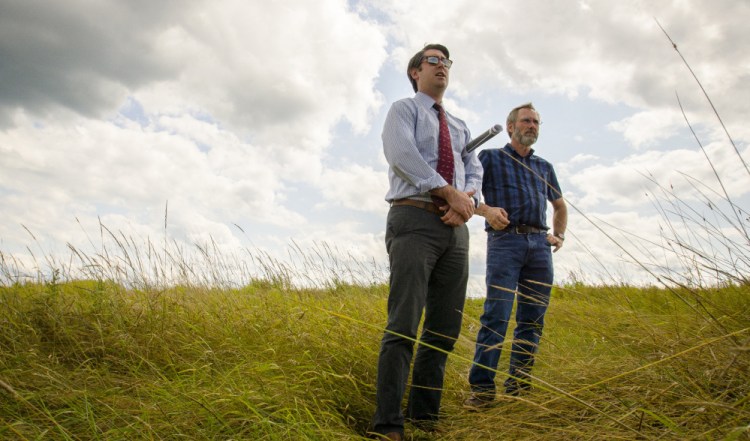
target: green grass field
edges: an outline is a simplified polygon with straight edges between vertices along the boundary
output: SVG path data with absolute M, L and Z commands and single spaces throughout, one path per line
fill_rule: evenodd
M 34 283 L 0 287 L 0 439 L 57 440 L 363 440 L 374 405 L 374 386 L 379 342 L 385 321 L 386 285 L 358 286 L 339 284 L 325 289 L 295 290 L 260 281 L 238 290 L 178 287 L 165 290 L 131 289 L 100 281 Z M 460 406 L 469 391 L 466 382 L 482 299 L 467 300 L 463 331 L 448 362 L 440 433 L 425 433 L 407 425 L 407 440 L 618 440 L 749 439 L 750 408 L 750 288 L 746 285 L 694 292 L 650 288 L 573 286 L 555 288 L 535 371 L 535 390 L 521 398 L 501 397 L 496 407 L 475 413 Z

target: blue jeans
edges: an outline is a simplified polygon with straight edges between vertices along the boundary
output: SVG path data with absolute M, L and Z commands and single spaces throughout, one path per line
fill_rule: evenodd
M 487 295 L 484 305 L 484 311 L 480 319 L 481 327 L 478 333 L 474 361 L 469 374 L 469 381 L 473 392 L 495 394 L 495 376 L 515 299 L 518 298 L 516 309 L 516 324 L 510 357 L 509 377 L 505 384 L 507 392 L 512 393 L 520 386 L 516 379 L 523 378 L 532 368 L 535 354 L 543 330 L 544 318 L 549 302 L 553 276 L 552 253 L 545 234 L 520 234 L 498 231 L 489 231 L 487 246 L 487 268 L 486 273 Z M 522 388 L 528 387 L 528 383 L 520 382 Z
M 377 433 L 403 432 L 405 418 L 400 406 L 405 392 L 419 324 L 424 311 L 424 324 L 414 362 L 411 387 L 405 416 L 417 424 L 428 426 L 438 420 L 447 355 L 451 351 L 460 332 L 468 278 L 469 233 L 466 225 L 454 228 L 444 224 L 436 214 L 412 206 L 393 206 L 388 213 L 385 238 L 390 264 L 390 289 L 388 301 L 388 322 L 381 343 L 378 365 L 376 402 L 377 407 L 372 422 L 372 429 Z

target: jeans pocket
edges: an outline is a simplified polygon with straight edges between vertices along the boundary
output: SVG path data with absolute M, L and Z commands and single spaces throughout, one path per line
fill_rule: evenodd
M 488 234 L 488 245 L 496 244 L 499 241 L 504 239 L 507 235 L 512 233 L 502 231 L 490 231 Z

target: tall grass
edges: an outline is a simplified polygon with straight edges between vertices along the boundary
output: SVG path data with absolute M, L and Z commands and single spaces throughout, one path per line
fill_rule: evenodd
M 720 439 L 747 429 L 748 419 L 748 327 L 746 290 L 722 289 L 703 293 L 713 304 L 722 304 L 725 311 L 711 311 L 728 325 L 725 333 L 695 320 L 695 311 L 664 289 L 623 287 L 616 288 L 572 286 L 555 289 L 541 349 L 534 372 L 537 391 L 532 396 L 507 400 L 500 408 L 482 415 L 494 419 L 481 427 L 490 439 Z
M 167 290 L 133 290 L 97 280 L 56 284 L 27 284 L 1 288 L 0 378 L 4 390 L 0 391 L 0 438 L 37 439 L 346 439 L 357 433 L 367 395 L 363 393 L 352 403 L 349 399 L 357 389 L 366 389 L 372 381 L 368 368 L 374 362 L 373 331 L 359 329 L 314 308 L 336 299 L 335 310 L 359 303 L 380 303 L 384 287 L 358 288 L 353 296 L 343 286 L 329 291 L 285 291 L 270 283 L 256 283 L 237 290 L 175 287 Z
M 325 288 L 292 289 L 261 279 L 237 289 L 176 286 L 166 289 L 134 289 L 103 280 L 14 284 L 0 289 L 0 439 L 154 439 L 363 440 L 373 409 L 377 354 L 384 321 L 387 285 L 360 286 L 341 284 Z M 482 299 L 469 299 L 465 311 L 464 329 L 449 362 L 444 395 L 445 417 L 438 435 L 409 427 L 410 440 L 534 439 L 744 439 L 750 419 L 750 363 L 748 337 L 750 310 L 745 291 L 734 286 L 703 291 L 707 310 L 723 324 L 721 330 L 696 319 L 696 311 L 661 288 L 567 286 L 555 288 L 531 395 L 501 399 L 498 406 L 479 414 L 461 408 Z
M 244 286 L 256 280 L 263 280 L 287 289 L 337 286 L 341 284 L 372 285 L 382 283 L 387 279 L 387 266 L 373 260 L 364 260 L 348 252 L 344 252 L 324 241 L 315 243 L 305 249 L 295 242 L 290 245 L 287 259 L 280 259 L 259 248 L 246 248 L 230 252 L 221 249 L 212 238 L 205 242 L 188 245 L 165 237 L 162 245 L 149 238 L 139 238 L 113 231 L 100 222 L 98 244 L 89 238 L 89 244 L 85 247 L 68 243 L 69 255 L 64 259 L 44 250 L 32 231 L 24 226 L 35 246 L 27 247 L 29 257 L 24 259 L 0 251 L 0 285 L 10 285 L 27 282 L 47 283 L 62 280 L 106 280 L 132 289 L 165 289 L 176 285 L 230 289 Z

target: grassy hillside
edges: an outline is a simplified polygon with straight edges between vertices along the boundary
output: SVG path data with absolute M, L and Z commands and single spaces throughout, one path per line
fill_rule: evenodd
M 385 316 L 387 287 L 338 285 L 319 290 L 293 290 L 262 281 L 238 290 L 179 287 L 166 290 L 128 289 L 101 281 L 53 282 L 0 287 L 0 439 L 69 440 L 108 439 L 209 440 L 362 440 L 373 409 L 377 353 Z M 468 389 L 466 381 L 482 300 L 467 301 L 463 331 L 448 364 L 443 418 L 439 435 L 406 428 L 412 440 L 596 440 L 749 439 L 750 407 L 750 288 L 745 285 L 695 292 L 623 287 L 556 287 L 535 372 L 537 386 L 531 394 L 520 398 L 503 398 L 497 407 L 477 414 L 460 407 Z

